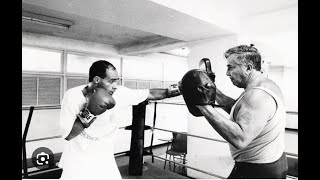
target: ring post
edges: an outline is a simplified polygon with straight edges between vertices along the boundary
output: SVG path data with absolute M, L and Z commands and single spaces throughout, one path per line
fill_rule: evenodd
M 137 176 L 141 176 L 142 175 L 143 165 L 144 145 L 144 137 L 145 123 L 145 119 L 146 105 L 148 104 L 148 100 L 143 102 L 135 106 L 133 106 L 133 116 L 131 128 L 132 132 L 131 139 L 129 165 L 129 175 Z

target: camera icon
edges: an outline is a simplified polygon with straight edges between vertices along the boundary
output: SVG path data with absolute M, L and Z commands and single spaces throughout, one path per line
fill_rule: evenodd
M 32 154 L 32 162 L 34 166 L 35 167 L 39 169 L 44 169 L 55 166 L 55 162 L 56 163 L 54 159 L 55 159 L 53 152 L 48 148 L 44 147 L 38 147 Z
M 40 165 L 49 164 L 49 154 L 45 153 L 46 152 L 42 152 L 36 155 L 36 161 L 37 165 Z

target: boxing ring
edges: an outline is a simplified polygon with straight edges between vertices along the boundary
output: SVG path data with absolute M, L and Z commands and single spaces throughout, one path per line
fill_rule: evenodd
M 145 101 L 136 106 L 133 106 L 132 125 L 126 127 L 122 127 L 122 129 L 131 130 L 131 138 L 130 151 L 123 153 L 118 153 L 118 155 L 125 155 L 129 156 L 129 167 L 128 169 L 129 175 L 136 176 L 143 176 L 143 156 L 151 156 L 153 164 L 155 158 L 159 160 L 167 161 L 176 164 L 180 166 L 184 169 L 190 169 L 196 171 L 221 179 L 226 179 L 226 177 L 194 167 L 188 165 L 184 162 L 182 163 L 158 156 L 153 154 L 154 132 L 156 131 L 160 131 L 173 133 L 186 135 L 188 137 L 196 138 L 222 143 L 227 143 L 226 141 L 213 138 L 205 137 L 184 132 L 174 131 L 156 127 L 157 111 L 157 104 L 167 104 L 181 106 L 185 106 L 185 104 L 179 103 L 164 102 L 152 101 Z M 35 107 L 31 106 L 32 107 L 24 109 L 29 109 L 29 113 L 22 139 L 23 163 L 22 162 L 23 169 L 22 178 L 50 178 L 54 179 L 60 177 L 62 169 L 57 166 L 58 161 L 54 161 L 54 164 L 48 166 L 47 168 L 29 173 L 27 168 L 30 167 L 30 160 L 28 165 L 26 154 L 26 143 L 51 139 L 61 138 L 63 136 L 55 136 L 26 140 L 34 109 L 45 109 L 58 108 L 61 106 L 49 107 Z M 145 126 L 146 109 L 146 105 L 154 104 L 154 108 L 153 121 L 152 126 Z M 144 130 L 151 130 L 151 141 L 149 147 L 144 147 Z M 290 159 L 298 159 L 298 155 L 291 153 L 286 153 L 288 160 L 288 165 Z M 292 180 L 297 178 L 294 176 L 288 175 Z M 56 156 L 61 156 L 61 153 L 57 153 Z M 185 173 L 185 174 L 187 178 L 187 174 Z

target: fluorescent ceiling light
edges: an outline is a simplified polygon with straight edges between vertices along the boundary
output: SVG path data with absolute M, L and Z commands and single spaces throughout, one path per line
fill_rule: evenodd
M 34 23 L 39 24 L 47 25 L 51 26 L 56 27 L 67 29 L 68 29 L 74 24 L 70 21 L 65 20 L 43 15 L 26 12 L 23 12 L 22 15 L 22 20 L 25 21 Z

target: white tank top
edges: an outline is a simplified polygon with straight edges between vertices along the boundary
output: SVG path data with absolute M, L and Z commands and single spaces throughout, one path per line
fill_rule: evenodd
M 251 89 L 260 89 L 272 96 L 276 103 L 277 107 L 275 113 L 272 118 L 268 120 L 266 125 L 260 134 L 255 138 L 244 148 L 239 150 L 230 144 L 229 145 L 233 159 L 238 162 L 263 163 L 270 163 L 275 161 L 279 159 L 283 153 L 285 148 L 284 136 L 285 136 L 286 112 L 285 106 L 277 95 L 270 90 L 263 87 L 254 87 Z M 235 103 L 231 110 L 230 117 L 231 120 L 234 121 L 233 116 L 234 110 L 237 104 L 240 100 L 246 93 L 243 93 L 238 99 Z

